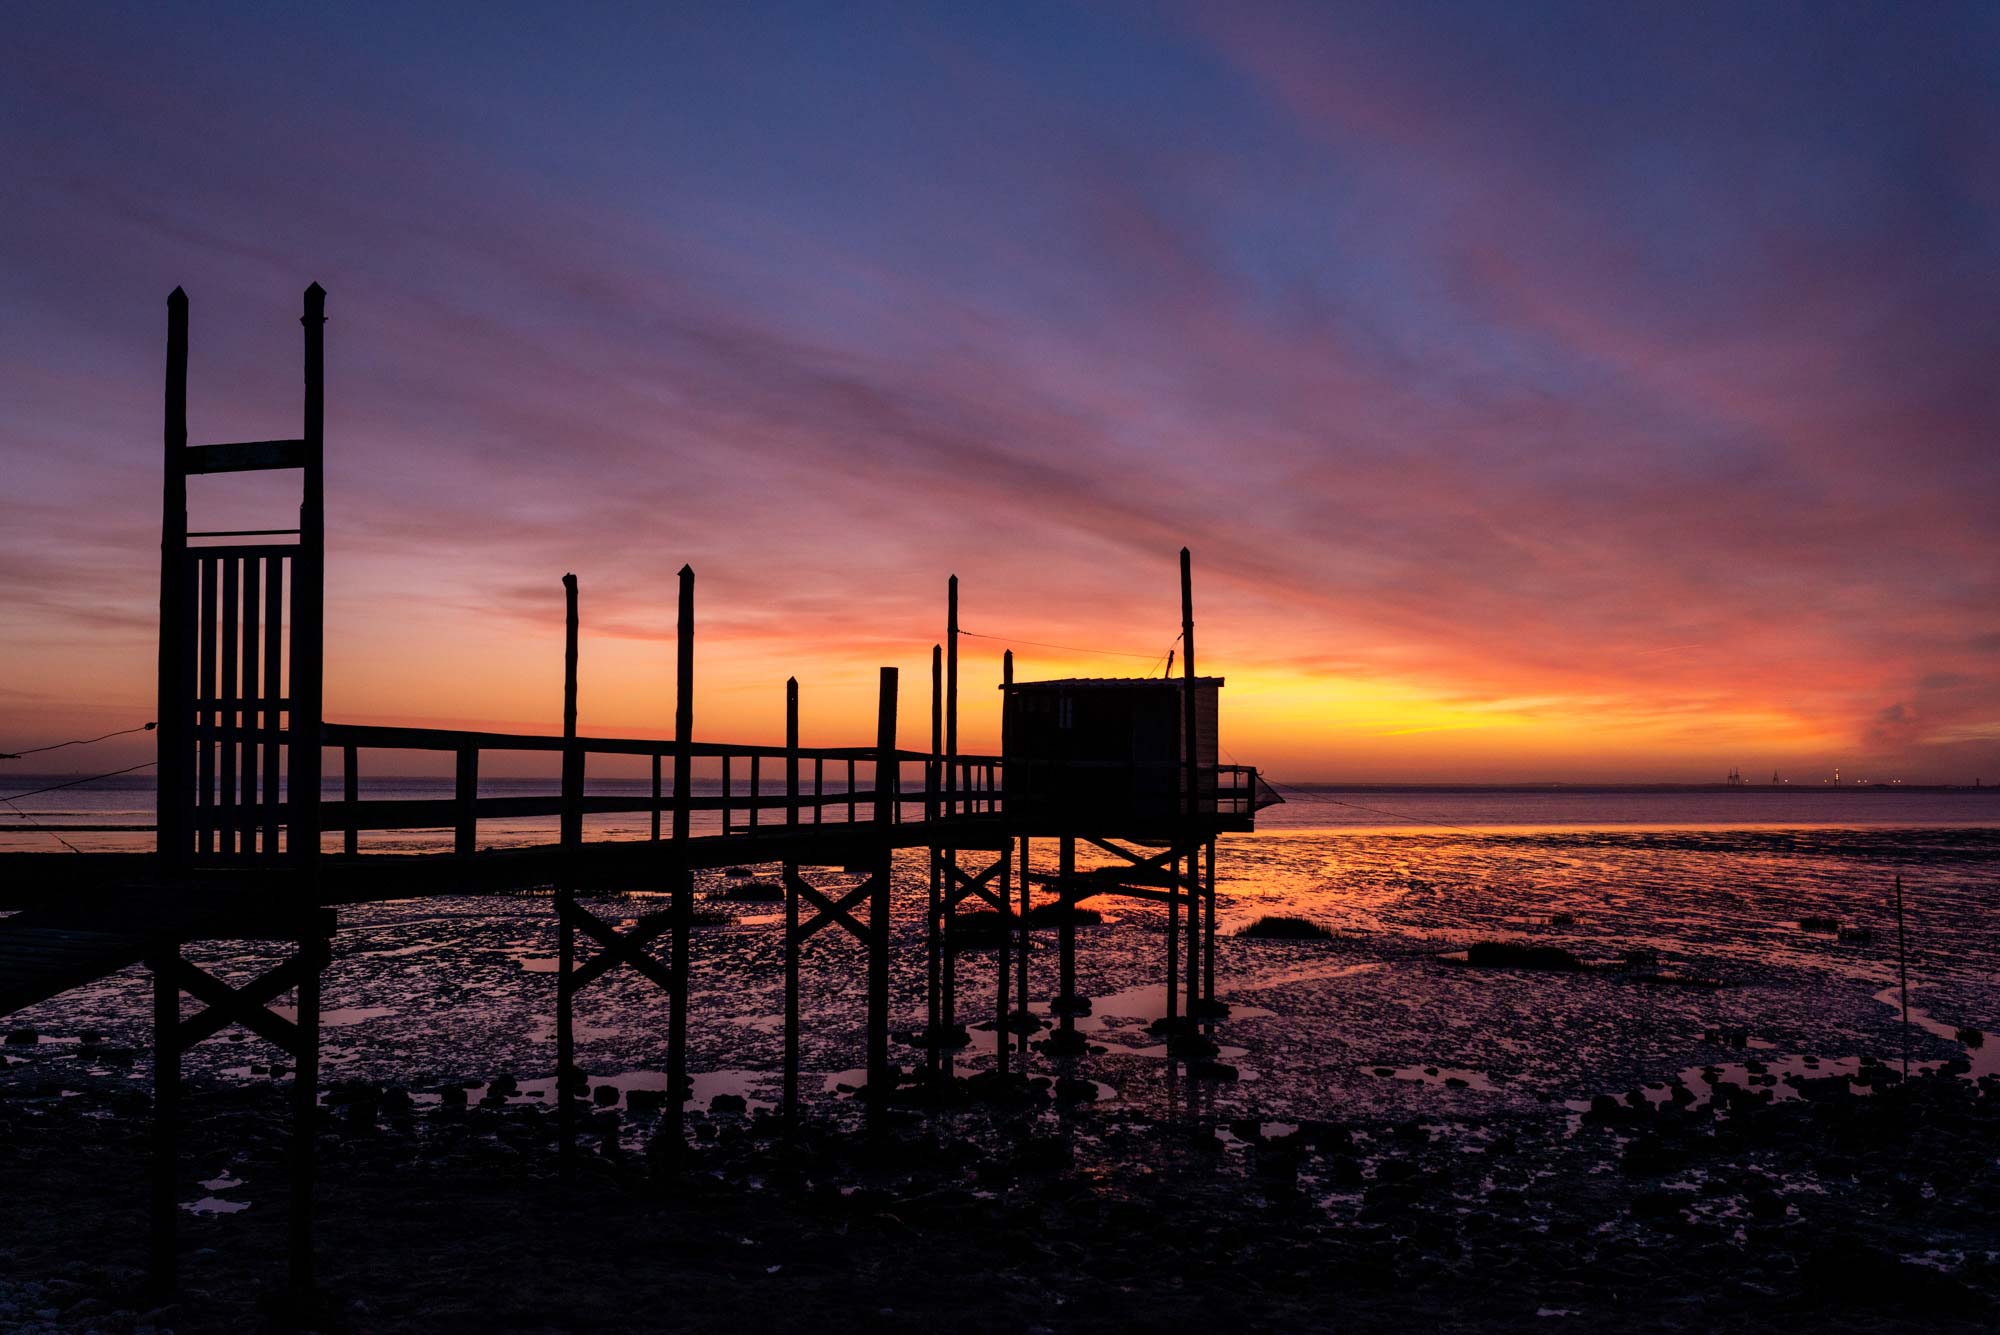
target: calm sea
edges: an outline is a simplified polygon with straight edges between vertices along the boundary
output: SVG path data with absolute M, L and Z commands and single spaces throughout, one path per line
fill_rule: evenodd
M 2000 788 L 1943 792 L 1872 789 L 1787 788 L 1675 791 L 1598 788 L 1422 789 L 1286 785 L 1283 804 L 1259 812 L 1259 831 L 1453 829 L 1465 832 L 1535 829 L 1937 828 L 2000 826 Z M 86 852 L 150 847 L 153 793 L 150 777 L 140 773 L 0 804 L 0 851 L 59 849 L 57 835 Z M 359 793 L 365 799 L 440 799 L 452 796 L 451 779 L 415 777 L 364 778 Z M 500 847 L 551 840 L 556 829 L 553 817 L 481 822 L 480 844 Z M 443 830 L 387 832 L 363 836 L 364 849 L 417 851 L 445 847 L 451 834 Z M 551 795 L 556 784 L 545 777 L 483 779 L 481 796 Z M 591 837 L 642 837 L 649 832 L 645 813 L 589 818 Z M 587 784 L 593 794 L 643 797 L 651 793 L 648 780 L 602 779 Z M 67 782 L 75 775 L 7 775 L 4 792 L 16 792 Z M 708 812 L 697 816 L 697 833 L 714 831 L 720 818 Z M 719 793 L 715 779 L 696 779 L 698 795 Z M 338 780 L 322 786 L 327 800 L 340 797 Z M 839 791 L 839 780 L 829 775 L 826 791 Z M 826 819 L 844 819 L 844 809 L 834 808 Z

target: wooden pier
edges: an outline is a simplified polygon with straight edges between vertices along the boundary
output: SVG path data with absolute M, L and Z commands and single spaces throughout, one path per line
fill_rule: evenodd
M 898 668 L 881 667 L 875 735 L 858 746 L 801 746 L 799 682 L 786 681 L 786 742 L 779 747 L 695 740 L 695 572 L 679 571 L 673 738 L 664 740 L 578 734 L 579 581 L 566 574 L 565 684 L 560 735 L 346 725 L 324 719 L 323 290 L 304 293 L 304 426 L 298 439 L 187 445 L 188 300 L 178 288 L 169 299 L 158 665 L 156 854 L 6 854 L 0 930 L 0 1013 L 20 1009 L 141 962 L 154 976 L 155 1102 L 152 1273 L 163 1290 L 174 1285 L 180 1055 L 234 1023 L 280 1047 L 296 1064 L 290 1282 L 302 1291 L 314 1283 L 310 1222 L 320 1020 L 317 995 L 340 905 L 381 898 L 549 887 L 559 928 L 555 1053 L 561 1164 L 572 1169 L 581 1078 L 573 1056 L 577 997 L 615 968 L 631 968 L 661 989 L 668 1022 L 668 1094 L 659 1138 L 671 1161 L 683 1148 L 694 873 L 708 868 L 772 865 L 784 886 L 784 1118 L 800 1116 L 800 955 L 824 929 L 848 932 L 866 949 L 866 1103 L 874 1120 L 902 1076 L 890 1059 L 891 865 L 898 850 L 927 851 L 925 1076 L 946 1081 L 964 1043 L 952 938 L 954 916 L 969 903 L 994 911 L 1002 922 L 993 1002 L 999 1072 L 1018 1072 L 1041 1020 L 1029 1010 L 1030 879 L 1040 879 L 1061 905 L 1049 1056 L 1080 1052 L 1073 907 L 1097 895 L 1132 895 L 1165 905 L 1169 1048 L 1215 1016 L 1214 875 L 1216 837 L 1253 828 L 1255 810 L 1275 799 L 1250 767 L 1215 763 L 1214 679 L 1195 676 L 1191 561 L 1181 552 L 1181 678 L 1016 682 L 1011 650 L 1004 656 L 1002 755 L 958 751 L 958 578 L 948 581 L 945 642 L 933 648 L 929 748 L 898 745 Z M 187 526 L 188 476 L 270 470 L 301 473 L 297 520 L 285 528 L 200 533 Z M 449 754 L 456 783 L 448 800 L 362 799 L 361 756 L 382 752 Z M 562 770 L 554 791 L 534 796 L 480 796 L 482 757 L 491 751 L 553 753 Z M 265 941 L 273 958 L 265 974 L 234 988 L 184 959 L 191 941 Z M 587 890 L 664 889 L 668 907 L 621 930 L 579 902 Z M 637 797 L 588 793 L 591 762 L 608 756 L 649 761 L 650 793 Z M 509 850 L 479 848 L 481 820 L 556 817 L 554 842 Z M 364 833 L 449 829 L 453 850 L 432 854 L 364 852 Z M 646 838 L 586 839 L 587 816 L 647 813 Z M 1057 840 L 1057 874 L 1031 877 L 1030 840 Z M 341 797 L 321 800 L 326 752 L 338 753 Z M 1113 866 L 1078 872 L 1078 842 L 1112 855 Z M 1115 755 L 1102 750 L 1119 726 L 1134 740 Z M 269 1007 L 295 992 L 295 1020 Z M 832 889 L 829 873 L 860 874 L 860 882 Z

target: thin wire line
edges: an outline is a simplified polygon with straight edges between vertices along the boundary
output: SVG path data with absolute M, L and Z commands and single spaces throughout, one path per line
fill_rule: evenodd
M 157 726 L 156 722 L 149 721 L 141 725 L 106 733 L 100 736 L 87 739 L 77 739 L 11 753 L 0 752 L 0 759 L 19 759 L 25 756 L 76 745 L 85 745 L 132 733 L 152 730 Z
M 153 759 L 126 768 L 15 794 L 0 796 L 0 802 L 12 802 L 17 799 L 30 797 L 83 785 L 107 778 L 125 774 L 149 767 L 157 763 Z

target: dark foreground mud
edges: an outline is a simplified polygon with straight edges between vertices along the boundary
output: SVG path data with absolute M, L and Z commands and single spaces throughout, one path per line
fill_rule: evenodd
M 789 1143 L 772 1120 L 723 1110 L 693 1118 L 694 1147 L 679 1175 L 633 1143 L 632 1112 L 597 1112 L 575 1186 L 559 1183 L 551 1111 L 532 1102 L 419 1105 L 398 1088 L 355 1084 L 332 1091 L 320 1125 L 322 1293 L 303 1323 L 319 1330 L 870 1329 L 1991 1330 L 2000 1286 L 2000 1082 L 1944 1072 L 1903 1083 L 1876 1066 L 1859 1093 L 1842 1078 L 1793 1085 L 1804 1096 L 1767 1104 L 1761 1076 L 1696 1105 L 1684 1087 L 1601 1100 L 1582 1117 L 1559 1108 L 1474 1120 L 1279 1123 L 1142 1116 L 975 1081 L 942 1110 L 898 1109 L 880 1137 L 812 1121 Z M 184 1157 L 183 1294 L 163 1308 L 141 1297 L 146 1130 L 144 1097 L 109 1084 L 76 1091 L 16 1078 L 0 1102 L 0 1325 L 11 1329 L 228 1331 L 280 1327 L 294 1317 L 272 1297 L 282 1276 L 287 1134 L 283 1083 L 194 1090 Z

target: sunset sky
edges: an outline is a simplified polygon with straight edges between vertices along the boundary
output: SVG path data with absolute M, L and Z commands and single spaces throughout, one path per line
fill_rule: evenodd
M 1725 774 L 2000 782 L 2000 9 L 1990 5 L 1392 5 L 630 7 L 477 5 L 413 17 L 404 6 L 10 6 L 0 85 L 0 750 L 151 718 L 165 297 L 179 283 L 192 297 L 191 438 L 199 443 L 297 434 L 300 289 L 328 288 L 329 718 L 550 731 L 560 723 L 562 573 L 583 584 L 583 728 L 654 736 L 671 729 L 674 571 L 698 571 L 698 733 L 707 740 L 778 740 L 787 674 L 800 677 L 808 743 L 865 741 L 877 665 L 903 668 L 905 741 L 927 737 L 928 648 L 944 634 L 946 576 L 964 581 L 963 659 L 966 747 L 996 744 L 998 651 L 1015 643 L 1022 677 L 1155 671 L 1178 629 L 1177 548 L 1195 551 L 1199 667 L 1225 676 L 1223 745 L 1291 781 L 1718 780 Z M 204 480 L 196 520 L 282 521 L 291 497 L 238 479 Z M 143 759 L 145 744 L 97 748 L 64 767 Z

